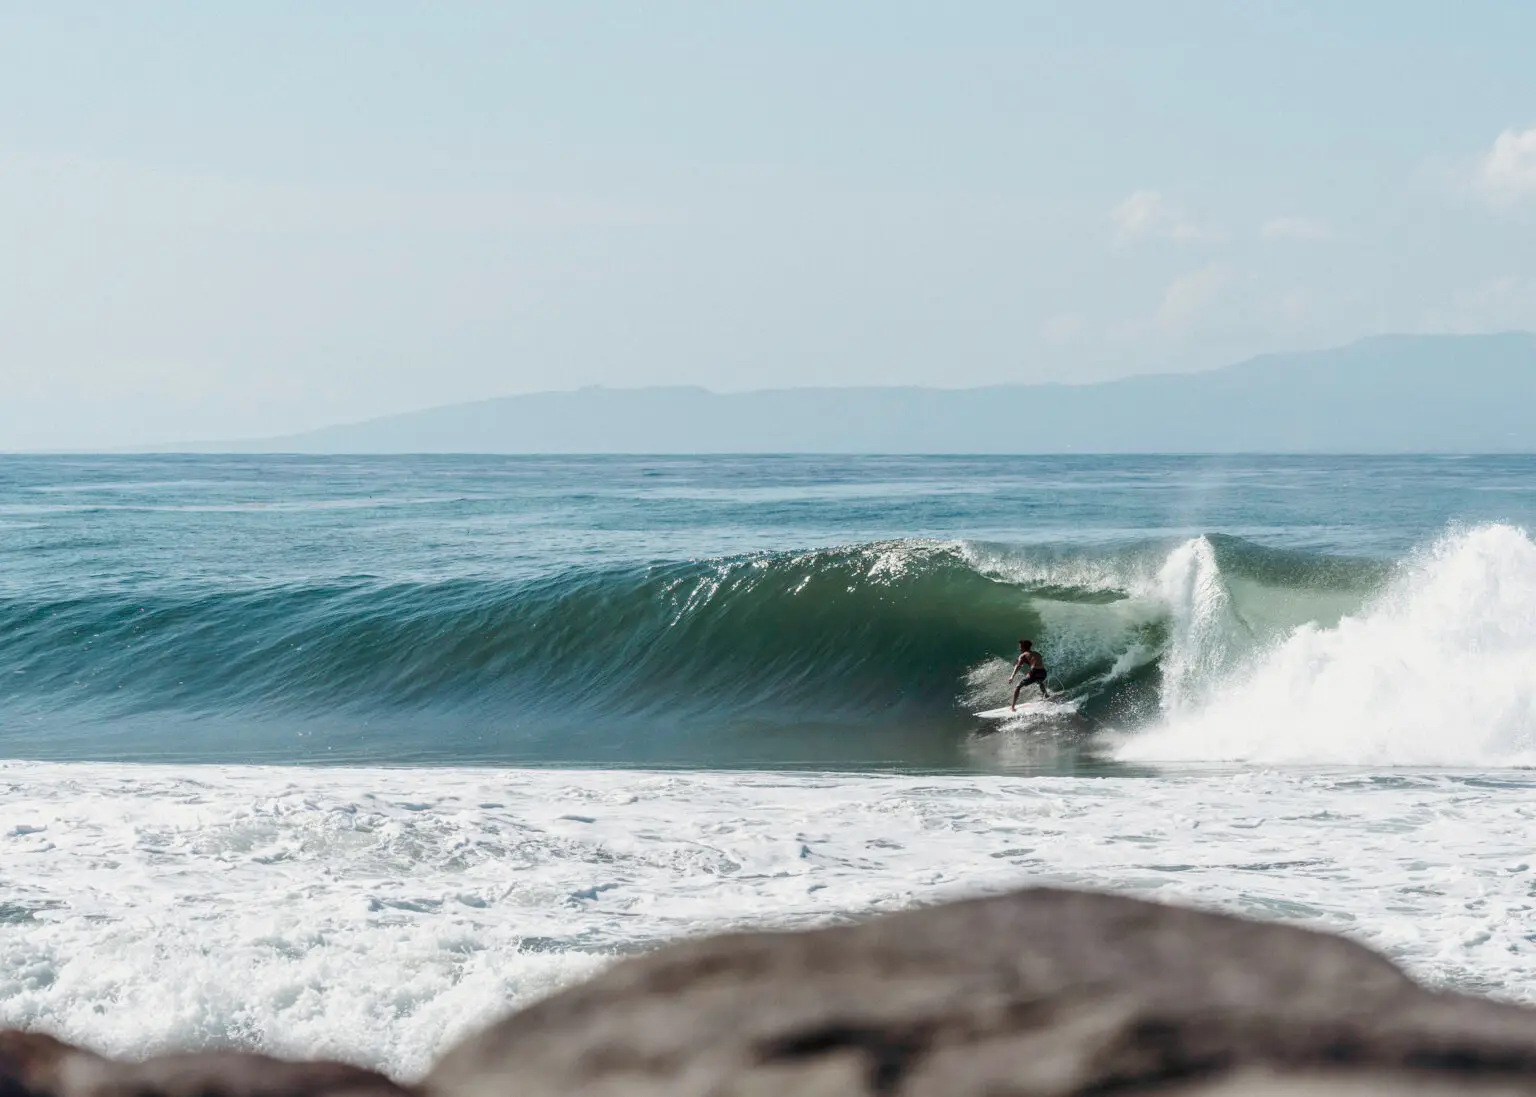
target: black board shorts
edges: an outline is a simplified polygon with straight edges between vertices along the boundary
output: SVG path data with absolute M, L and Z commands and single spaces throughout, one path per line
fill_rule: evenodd
M 1042 683 L 1047 679 L 1047 670 L 1043 669 L 1032 669 L 1025 678 L 1023 684 Z

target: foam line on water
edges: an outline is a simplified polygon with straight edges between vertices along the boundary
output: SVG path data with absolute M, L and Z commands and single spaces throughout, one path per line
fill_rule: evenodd
M 0 780 L 0 1024 L 41 1028 L 116 1054 L 238 1043 L 290 1055 L 335 1055 L 413 1076 L 454 1038 L 631 950 L 683 935 L 736 925 L 803 925 L 955 895 L 1045 884 L 1109 888 L 1341 930 L 1373 942 L 1431 981 L 1528 998 L 1536 993 L 1536 954 L 1525 935 L 1531 873 L 1528 809 L 1534 780 L 1278 772 L 1185 772 L 1154 780 L 481 770 L 326 770 L 1 764 Z

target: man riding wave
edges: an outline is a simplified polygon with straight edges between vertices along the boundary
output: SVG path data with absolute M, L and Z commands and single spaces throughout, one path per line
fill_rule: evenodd
M 1028 667 L 1027 673 L 1014 690 L 1010 710 L 1016 709 L 1019 693 L 1030 683 L 1038 684 L 1042 698 L 1048 698 L 1048 693 L 1045 685 L 1047 673 L 1043 659 L 1039 653 L 1034 650 L 1032 641 L 1027 639 L 1019 640 L 1020 656 L 1007 681 L 1012 682 L 1015 676 Z

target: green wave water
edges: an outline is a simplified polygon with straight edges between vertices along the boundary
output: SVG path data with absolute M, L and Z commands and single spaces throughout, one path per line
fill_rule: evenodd
M 1303 629 L 1328 631 L 1370 609 L 1414 554 L 1456 528 L 1536 525 L 1536 460 L 1415 458 L 502 458 L 0 457 L 0 753 L 26 758 L 225 761 L 941 768 L 1000 765 L 1019 743 L 1075 758 L 1123 753 L 1115 743 L 1230 698 L 1266 653 Z M 1008 701 L 1007 672 L 1020 636 L 1036 639 L 1066 704 L 1023 731 L 978 723 L 970 714 Z M 1436 582 L 1465 582 L 1483 603 L 1524 581 L 1523 534 L 1512 532 L 1481 557 L 1474 546 Z M 1311 689 L 1299 670 L 1273 689 L 1286 696 Z M 1243 756 L 1253 744 L 1223 742 L 1217 754 Z M 1451 610 L 1425 617 L 1461 629 Z
M 1156 588 L 1171 549 L 1157 543 L 1095 553 L 1061 547 L 892 541 L 820 550 L 745 554 L 704 561 L 570 570 L 526 580 L 451 579 L 416 583 L 365 581 L 264 585 L 216 592 L 187 587 L 37 599 L 0 598 L 0 661 L 10 668 L 2 704 L 10 719 L 48 729 L 66 718 L 145 729 L 161 717 L 178 727 L 201 720 L 213 746 L 231 747 L 231 729 L 250 726 L 341 727 L 366 741 L 371 727 L 413 755 L 562 760 L 575 751 L 601 759 L 687 762 L 699 754 L 747 759 L 777 754 L 786 732 L 858 739 L 894 724 L 950 737 L 971 708 L 1003 698 L 1011 642 L 1026 633 L 1050 655 L 1052 687 L 1077 700 L 1083 721 L 1144 719 L 1157 710 L 1175 610 Z M 1236 538 L 1209 541 L 1250 640 L 1357 604 L 1384 572 L 1373 562 L 1267 551 Z

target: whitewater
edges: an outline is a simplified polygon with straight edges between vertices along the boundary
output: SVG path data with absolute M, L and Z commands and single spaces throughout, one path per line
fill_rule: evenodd
M 0 875 L 0 1023 L 40 1028 L 112 1052 L 234 1045 L 345 1058 L 414 1076 L 455 1036 L 622 956 L 685 935 L 740 925 L 808 925 L 967 894 L 1043 884 L 1101 888 L 1329 928 L 1377 946 L 1424 981 L 1522 1000 L 1532 998 L 1536 724 L 1536 460 L 1525 458 L 528 459 L 0 458 Z M 997 726 L 969 715 L 1007 702 L 1011 650 L 1021 635 L 1037 640 L 1064 704 Z
M 1350 765 L 1531 766 L 1536 761 L 1536 546 L 1525 529 L 1492 525 L 1444 536 L 1401 562 L 1389 582 L 1364 609 L 1327 628 L 1308 621 L 1244 657 L 1234 659 L 1230 599 L 1213 570 L 1204 544 L 1194 544 L 1169 561 L 1181 638 L 1175 689 L 1165 695 L 1166 720 L 1119 749 L 1119 757 Z
M 804 925 L 954 896 L 1045 884 L 1101 888 L 1334 929 L 1379 947 L 1425 981 L 1530 1001 L 1536 975 L 1529 925 L 1533 888 L 1532 781 L 1523 775 L 1343 774 L 1265 770 L 1178 774 L 1161 780 L 1041 778 L 572 771 L 208 769 L 10 763 L 1 770 L 0 1023 L 38 1027 L 117 1053 L 235 1044 L 295 1055 L 335 1055 L 415 1076 L 451 1041 L 507 1011 L 630 952 L 685 935 L 742 925 Z

